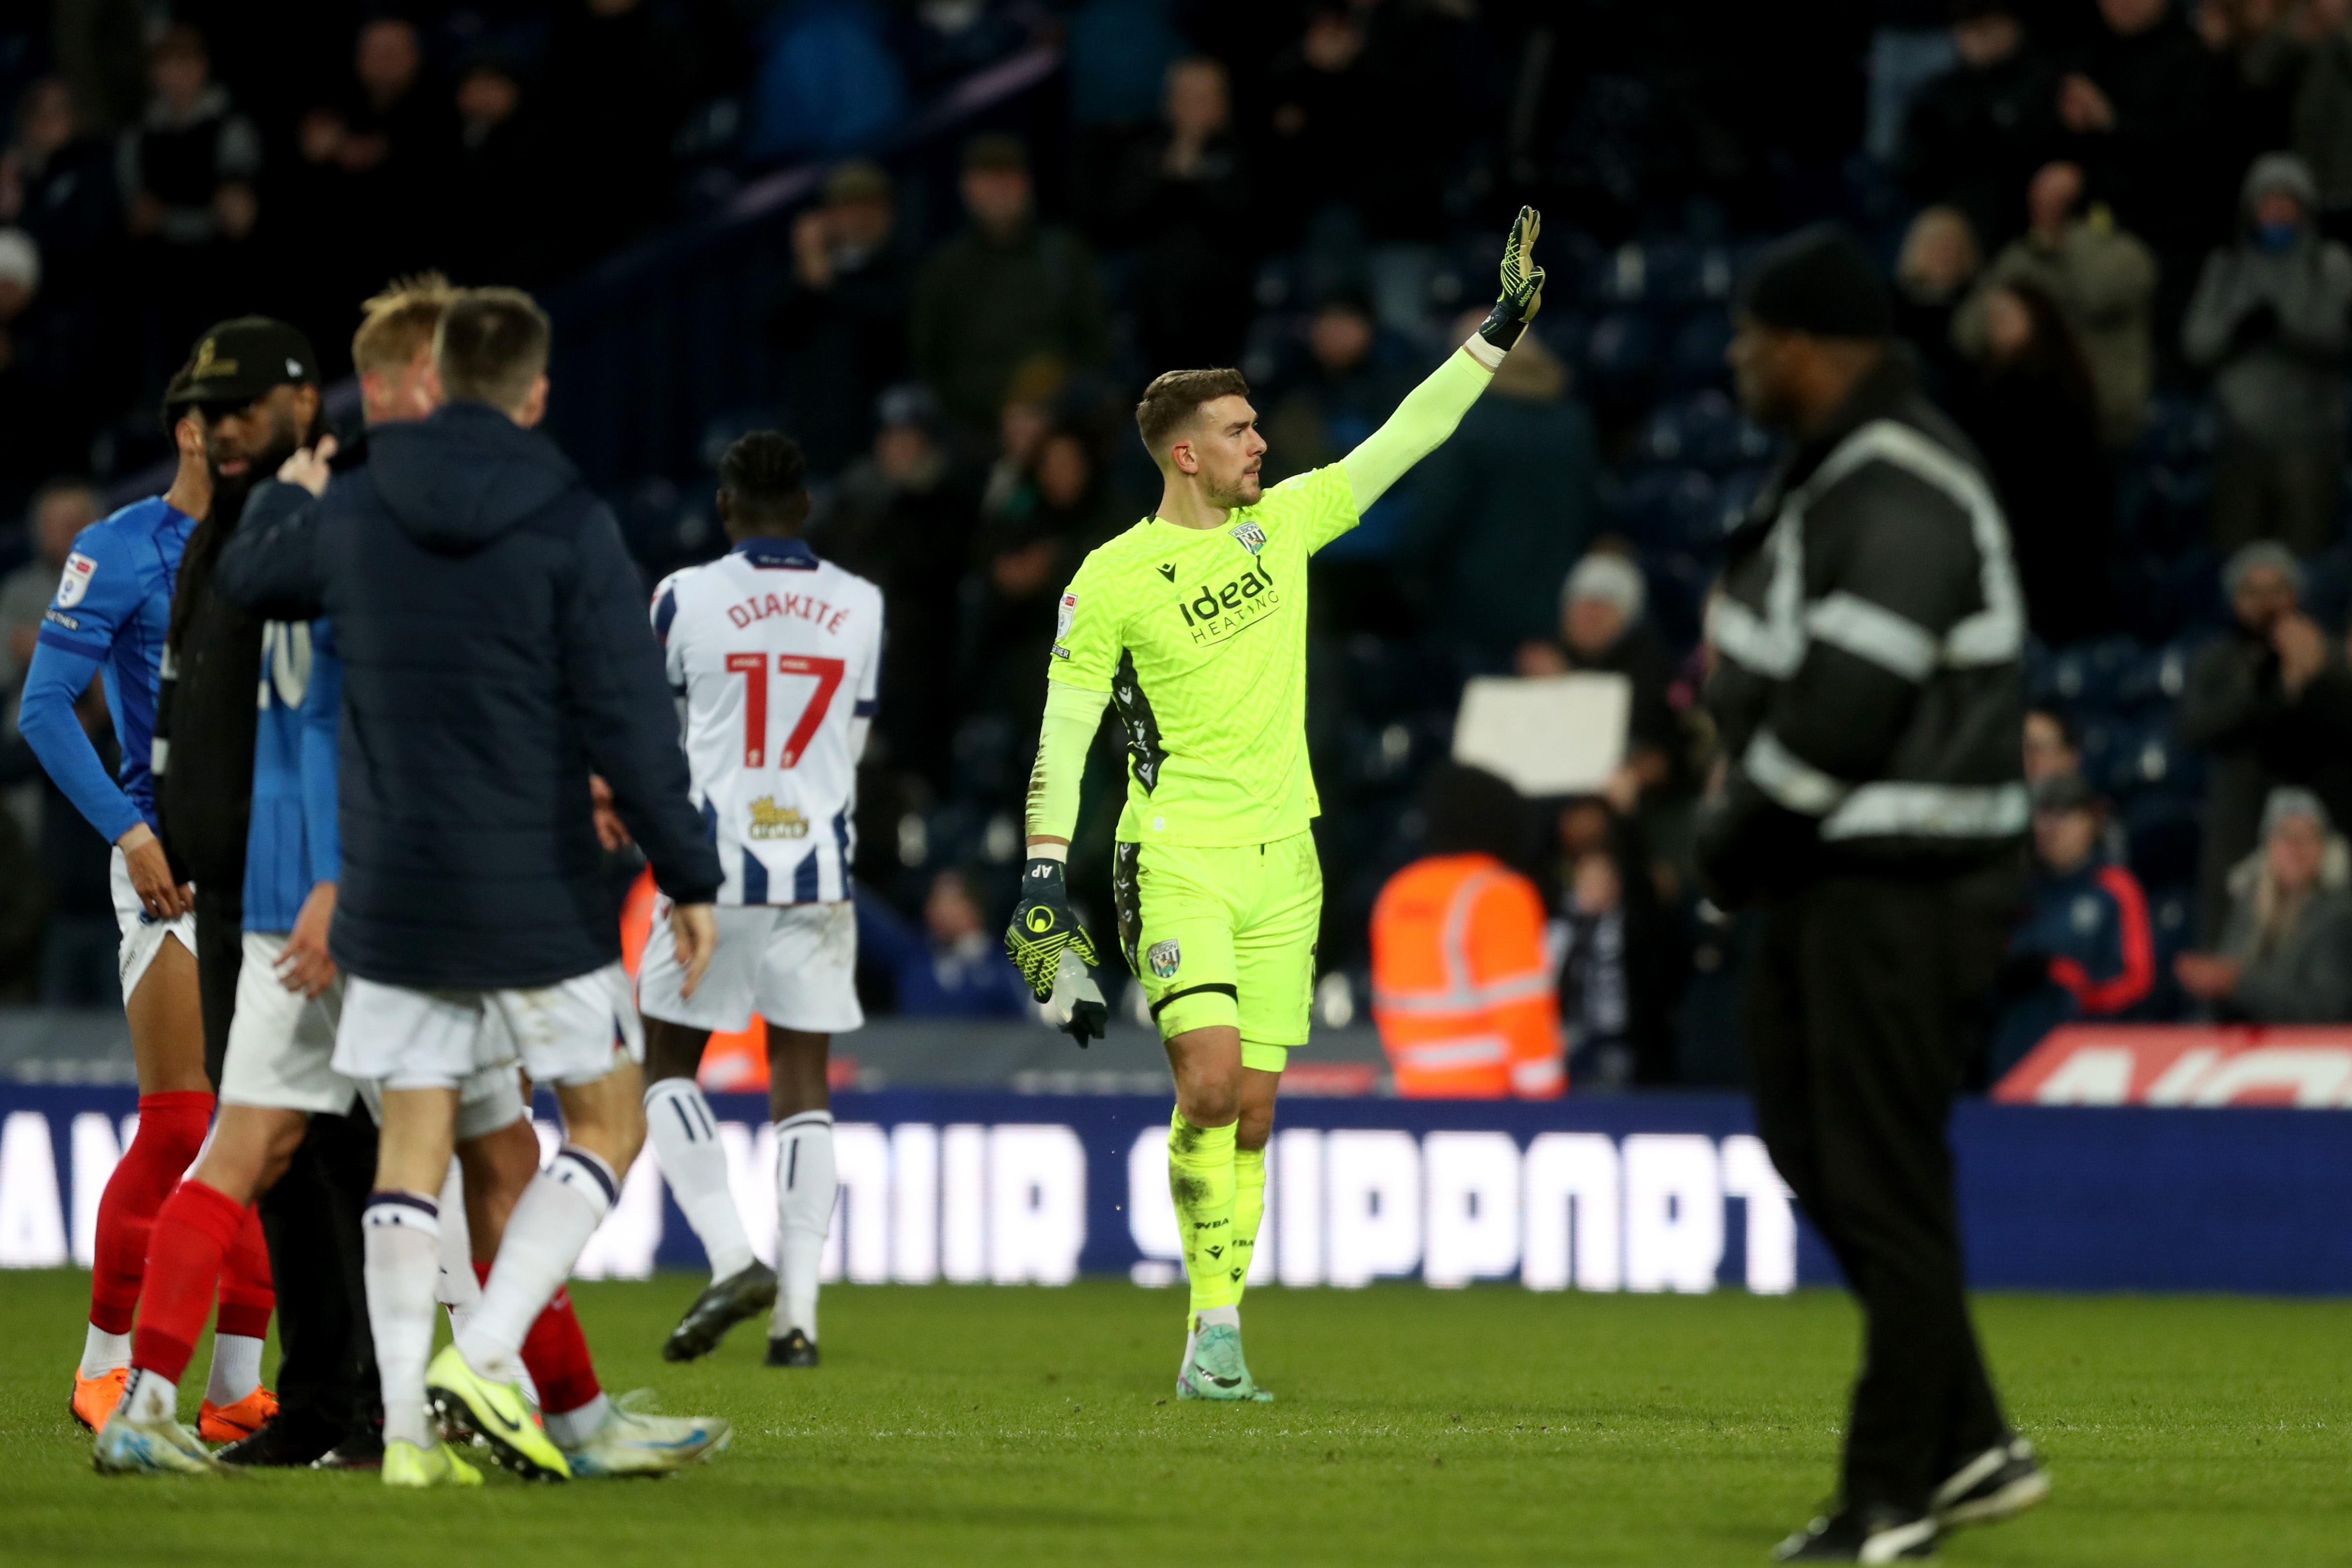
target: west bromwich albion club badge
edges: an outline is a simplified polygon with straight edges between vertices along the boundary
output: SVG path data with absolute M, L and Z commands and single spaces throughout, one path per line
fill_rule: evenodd
M 1266 542 L 1266 538 L 1261 527 L 1255 521 L 1244 521 L 1231 529 L 1232 536 L 1254 557 L 1258 555 Z
M 1174 977 L 1181 964 L 1181 949 L 1178 940 L 1169 939 L 1152 945 L 1147 952 L 1149 966 L 1155 977 L 1165 979 Z

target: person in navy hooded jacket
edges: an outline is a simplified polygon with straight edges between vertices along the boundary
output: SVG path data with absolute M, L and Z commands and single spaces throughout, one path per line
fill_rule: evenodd
M 2044 779 L 2035 787 L 2033 820 L 2036 873 L 2026 914 L 2012 940 L 2001 1009 L 1991 1045 L 1991 1076 L 1996 1082 L 2053 1030 L 2067 1022 L 2132 1016 L 2147 1000 L 2156 982 L 2156 958 L 2146 895 L 2132 873 L 2103 853 L 2107 806 L 2079 775 L 2066 772 Z

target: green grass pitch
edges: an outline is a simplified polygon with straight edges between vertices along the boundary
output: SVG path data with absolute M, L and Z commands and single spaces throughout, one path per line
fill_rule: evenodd
M 86 1275 L 0 1273 L 0 1563 L 291 1564 L 1023 1564 L 1595 1563 L 1753 1564 L 1829 1490 L 1856 1319 L 1842 1296 L 1815 1291 L 1783 1299 L 1534 1295 L 1514 1288 L 1261 1291 L 1245 1309 L 1254 1369 L 1281 1397 L 1270 1407 L 1200 1406 L 1170 1398 L 1181 1339 L 1181 1297 L 1101 1281 L 1067 1289 L 834 1288 L 824 1299 L 824 1368 L 810 1374 L 762 1370 L 755 1324 L 693 1367 L 662 1364 L 657 1343 L 698 1282 L 682 1276 L 574 1287 L 608 1388 L 652 1385 L 666 1409 L 716 1411 L 737 1424 L 731 1449 L 675 1481 L 527 1487 L 496 1473 L 481 1492 L 387 1495 L 372 1477 L 267 1473 L 219 1482 L 99 1479 L 64 1406 L 86 1298 Z M 2057 1481 L 2053 1501 L 2027 1518 L 1948 1542 L 1947 1561 L 1987 1564 L 2352 1564 L 2351 1309 L 2336 1302 L 2010 1297 L 1984 1299 L 1979 1318 L 2015 1417 L 2042 1446 Z

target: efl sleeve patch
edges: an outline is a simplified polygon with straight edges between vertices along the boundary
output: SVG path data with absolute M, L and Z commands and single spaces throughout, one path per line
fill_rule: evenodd
M 75 550 L 67 558 L 55 600 L 55 607 L 61 609 L 69 609 L 80 603 L 85 597 L 97 569 L 97 562 L 89 555 Z

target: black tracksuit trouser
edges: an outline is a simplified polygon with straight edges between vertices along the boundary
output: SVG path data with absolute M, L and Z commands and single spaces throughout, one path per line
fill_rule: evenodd
M 1771 904 L 1747 998 L 1746 1023 L 1758 1126 L 1775 1165 L 1839 1262 L 1865 1317 L 1864 1361 L 1853 1389 L 1842 1480 L 1845 1503 L 1920 1510 L 1942 1479 L 2006 1436 L 2005 1420 L 1983 1364 L 1968 1303 L 1947 1127 L 1967 1036 L 1962 1022 L 1969 1001 L 1992 980 L 2006 941 L 2000 904 L 1961 879 L 1839 874 Z

